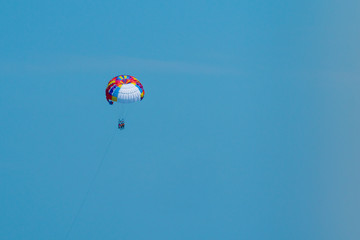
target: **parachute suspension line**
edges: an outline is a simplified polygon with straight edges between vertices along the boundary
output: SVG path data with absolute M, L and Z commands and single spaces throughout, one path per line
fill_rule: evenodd
M 82 209 L 84 206 L 91 191 L 92 187 L 96 180 L 103 165 L 104 161 L 106 157 L 112 142 L 115 136 L 116 132 L 114 130 L 114 133 L 109 142 L 107 146 L 104 154 L 99 163 L 95 173 L 92 179 L 91 180 L 87 190 L 82 201 L 76 214 L 65 236 L 65 240 L 67 240 L 82 210 Z
M 120 118 L 124 119 L 126 122 L 127 118 L 127 115 L 131 112 L 132 112 L 133 109 L 137 103 L 132 103 L 134 104 L 122 104 L 119 106 Z
M 118 104 L 118 128 L 121 130 L 123 130 L 125 126 L 127 113 L 128 111 L 128 107 L 129 109 L 128 105 L 130 104 Z
M 127 113 L 129 108 L 129 104 L 118 104 L 119 118 L 122 119 L 126 120 Z

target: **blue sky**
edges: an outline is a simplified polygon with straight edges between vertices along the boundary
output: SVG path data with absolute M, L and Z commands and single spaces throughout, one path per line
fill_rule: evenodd
M 359 52 L 359 4 L 345 1 L 136 1 L 20 1 L 4 1 L 0 10 L 0 105 L 1 109 L 0 170 L 0 239 L 64 239 L 103 156 L 105 161 L 68 239 L 180 240 L 285 239 L 359 239 L 359 158 Z M 107 82 L 118 74 L 132 74 L 142 82 L 146 92 L 143 101 L 130 109 L 125 132 L 116 130 L 116 110 L 107 104 L 104 92 Z M 114 139 L 107 154 L 106 148 L 115 133 Z

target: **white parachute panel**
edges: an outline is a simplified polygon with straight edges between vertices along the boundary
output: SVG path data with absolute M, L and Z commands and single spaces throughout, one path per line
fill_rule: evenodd
M 117 102 L 120 103 L 132 103 L 137 102 L 141 100 L 141 93 L 138 88 L 133 84 L 126 84 L 122 85 L 118 93 L 117 98 Z

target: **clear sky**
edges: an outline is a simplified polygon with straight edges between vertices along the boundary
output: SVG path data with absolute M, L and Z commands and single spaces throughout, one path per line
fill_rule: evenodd
M 1 1 L 0 16 L 0 240 L 63 240 L 79 208 L 104 153 L 105 161 L 68 239 L 147 240 L 267 240 L 317 240 L 360 239 L 359 216 L 360 105 L 359 84 L 360 55 L 359 4 L 354 1 L 319 0 L 287 1 L 184 0 L 132 1 L 37 1 Z M 146 92 L 143 101 L 130 109 L 125 132 L 118 131 L 115 109 L 106 102 L 104 91 L 108 81 L 118 74 L 131 74 L 142 82 Z M 107 155 L 106 148 L 115 133 Z

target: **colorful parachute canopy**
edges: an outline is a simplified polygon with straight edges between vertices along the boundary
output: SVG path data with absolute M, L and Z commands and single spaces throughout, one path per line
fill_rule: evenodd
M 144 96 L 144 90 L 142 85 L 139 80 L 138 81 L 135 77 L 128 75 L 119 75 L 110 80 L 108 84 L 105 92 L 106 94 L 106 98 L 110 105 L 114 103 L 112 102 L 127 103 L 132 103 L 137 102 L 142 100 Z

